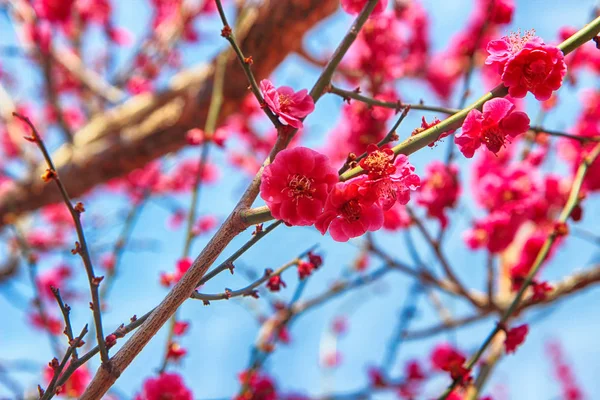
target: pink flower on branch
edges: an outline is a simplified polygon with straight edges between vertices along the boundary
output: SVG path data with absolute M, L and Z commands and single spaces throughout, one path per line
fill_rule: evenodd
M 475 151 L 483 144 L 493 153 L 498 153 L 505 144 L 507 138 L 513 138 L 529 129 L 529 118 L 524 112 L 514 111 L 515 107 L 510 101 L 502 98 L 496 98 L 486 102 L 483 106 L 483 113 L 478 110 L 474 109 L 470 111 L 462 125 L 462 131 L 456 135 L 455 142 L 465 157 L 469 158 L 473 157 Z
M 383 211 L 379 206 L 371 201 L 367 201 L 360 193 L 361 185 L 365 183 L 366 177 L 360 177 L 350 181 L 337 183 L 328 196 L 324 212 L 317 219 L 315 226 L 323 235 L 328 229 L 333 239 L 340 242 L 344 242 L 352 238 L 360 236 L 368 231 L 375 231 L 381 228 L 383 224 Z
M 271 165 L 266 167 L 263 173 L 260 189 L 260 194 L 275 218 L 282 220 L 288 225 L 303 226 L 312 225 L 322 212 L 328 193 L 333 185 L 338 181 L 338 176 L 336 171 L 330 164 L 326 156 L 305 147 L 298 147 L 281 151 Z
M 304 118 L 314 110 L 314 102 L 306 89 L 296 92 L 291 88 L 287 86 L 282 86 L 277 88 L 268 80 L 265 79 L 260 82 L 260 88 L 266 104 L 272 112 L 287 124 L 297 129 L 303 127 L 302 119 Z
M 534 36 L 534 32 L 528 32 L 524 37 L 515 34 L 492 41 L 488 45 L 488 51 L 491 55 L 486 59 L 486 64 L 497 66 L 501 74 L 502 82 L 508 89 L 511 96 L 517 98 L 525 97 L 527 92 L 531 92 L 537 100 L 542 101 L 548 100 L 554 91 L 560 88 L 566 72 L 566 66 L 563 53 L 559 48 L 544 44 L 541 38 Z
M 414 172 L 414 167 L 409 163 L 406 155 L 398 155 L 394 160 L 394 153 L 389 149 L 379 149 L 374 145 L 370 145 L 368 149 L 368 155 L 364 159 L 360 161 L 360 166 L 368 172 L 368 179 L 363 182 L 359 191 L 364 198 L 369 202 L 375 203 L 384 211 L 388 211 L 395 203 L 407 204 L 410 199 L 410 191 L 416 190 L 420 185 L 420 179 Z

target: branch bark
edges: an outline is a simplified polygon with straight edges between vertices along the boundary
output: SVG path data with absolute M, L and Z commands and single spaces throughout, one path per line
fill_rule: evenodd
M 204 127 L 213 84 L 214 64 L 197 66 L 181 72 L 172 79 L 168 88 L 160 93 L 138 95 L 102 115 L 97 116 L 75 134 L 73 146 L 64 145 L 52 157 L 69 193 L 74 197 L 80 196 L 94 187 L 111 179 L 125 174 L 143 166 L 152 160 L 186 146 L 185 135 L 190 128 Z M 255 22 L 240 44 L 245 54 L 254 57 L 253 72 L 257 79 L 266 78 L 291 53 L 300 50 L 303 36 L 320 21 L 332 14 L 338 7 L 337 0 L 281 0 L 274 2 L 265 2 L 256 12 Z M 60 193 L 54 188 L 43 184 L 36 179 L 17 183 L 0 197 L 0 226 L 9 214 L 18 215 L 60 201 Z M 235 57 L 231 57 L 228 62 L 223 104 L 220 121 L 239 110 L 242 101 L 249 92 L 247 88 L 248 84 L 242 68 Z

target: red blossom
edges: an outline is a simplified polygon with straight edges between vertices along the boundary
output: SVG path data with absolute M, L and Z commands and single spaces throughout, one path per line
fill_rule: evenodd
M 412 219 L 406 210 L 405 206 L 398 203 L 388 210 L 384 211 L 384 219 L 383 228 L 390 231 L 397 231 L 397 230 L 409 227 L 412 223 Z
M 269 80 L 264 79 L 260 83 L 260 88 L 266 104 L 272 112 L 278 116 L 287 124 L 297 129 L 303 127 L 302 119 L 304 118 L 314 110 L 314 102 L 306 89 L 296 92 L 292 88 L 285 86 L 275 88 Z
M 181 376 L 175 373 L 163 373 L 155 378 L 149 378 L 143 383 L 142 392 L 136 395 L 135 400 L 163 400 L 167 398 L 170 400 L 192 400 L 193 398 L 192 392 L 187 388 Z
M 312 263 L 308 262 L 301 261 L 298 265 L 297 267 L 299 279 L 303 279 L 311 275 L 312 271 L 316 268 L 315 267 Z
M 171 342 L 168 347 L 168 350 L 166 356 L 167 359 L 172 360 L 176 362 L 180 360 L 187 354 L 187 350 L 179 345 L 179 344 L 175 342 Z
M 351 238 L 359 236 L 368 231 L 375 231 L 381 228 L 383 221 L 383 212 L 379 206 L 371 202 L 365 201 L 363 197 L 359 192 L 360 188 L 366 177 L 360 177 L 349 181 L 337 183 L 328 195 L 324 211 L 318 218 L 314 226 L 323 234 L 328 230 L 334 240 L 341 242 L 347 241 Z
M 486 102 L 483 107 L 483 113 L 476 109 L 471 110 L 463 123 L 461 132 L 455 136 L 455 142 L 465 157 L 469 158 L 473 157 L 475 151 L 483 144 L 493 153 L 498 153 L 505 144 L 507 138 L 513 138 L 529 129 L 529 118 L 524 112 L 514 111 L 515 107 L 510 101 L 502 98 L 496 98 Z
M 534 301 L 544 301 L 549 293 L 553 291 L 554 288 L 546 281 L 538 282 L 533 280 L 531 287 L 533 292 L 532 299 Z
M 176 336 L 180 336 L 185 335 L 189 328 L 190 324 L 189 322 L 181 321 L 176 321 L 176 322 L 173 328 L 173 334 Z
M 323 257 L 310 251 L 308 254 L 309 261 L 314 267 L 316 269 L 323 265 Z
M 37 312 L 29 315 L 29 319 L 33 326 L 49 332 L 53 335 L 58 335 L 63 332 L 64 323 L 62 319 L 50 315 L 46 315 L 45 321 Z
M 63 264 L 45 271 L 38 275 L 37 282 L 38 289 L 44 298 L 50 299 L 54 301 L 55 298 L 51 288 L 57 288 L 61 290 L 61 295 L 63 299 L 67 299 L 73 296 L 73 293 L 66 288 L 66 284 L 73 274 L 71 269 L 67 264 Z
M 372 367 L 368 369 L 368 374 L 369 378 L 370 386 L 374 388 L 384 388 L 388 386 L 388 383 L 387 383 L 384 375 L 380 369 L 376 367 Z
M 458 172 L 457 166 L 453 165 L 448 166 L 444 163 L 440 161 L 434 161 L 427 166 L 427 174 L 418 192 L 417 203 L 425 207 L 427 211 L 428 216 L 439 220 L 442 227 L 446 227 L 448 221 L 444 211 L 449 208 L 454 208 L 460 192 Z
M 496 253 L 506 249 L 513 240 L 519 227 L 519 219 L 515 215 L 501 211 L 499 212 L 493 212 L 482 219 L 475 221 L 473 229 L 466 231 L 463 237 L 468 247 L 474 249 L 485 247 L 490 253 Z
M 526 324 L 521 325 L 506 331 L 506 337 L 504 342 L 505 348 L 507 354 L 514 353 L 519 346 L 524 342 L 529 330 L 528 325 Z
M 547 45 L 538 37 L 533 36 L 533 33 L 529 33 L 522 37 L 515 35 L 492 41 L 488 44 L 488 51 L 490 55 L 486 61 L 487 64 L 496 65 L 500 71 L 503 84 L 508 87 L 509 94 L 516 98 L 522 98 L 530 91 L 538 101 L 548 100 L 554 91 L 561 87 L 563 78 L 567 72 L 562 51 L 556 47 Z
M 281 287 L 286 287 L 285 283 L 282 279 L 280 275 L 273 275 L 268 280 L 266 285 L 269 290 L 275 292 L 280 291 Z
M 273 381 L 268 375 L 262 375 L 255 371 L 249 370 L 251 371 L 245 371 L 239 374 L 239 380 L 241 385 L 247 389 L 238 396 L 235 397 L 235 400 L 275 400 L 278 398 L 276 389 Z
M 435 368 L 444 371 L 449 372 L 452 379 L 455 380 L 459 380 L 464 383 L 470 379 L 470 371 L 464 365 L 466 358 L 463 354 L 448 344 L 440 345 L 435 348 L 431 355 L 431 361 L 434 367 Z
M 385 158 L 380 162 L 384 165 L 377 174 L 378 178 L 371 178 L 372 173 L 369 174 L 369 179 L 362 181 L 359 190 L 360 193 L 367 202 L 373 202 L 384 211 L 389 210 L 394 204 L 398 203 L 403 205 L 407 204 L 410 199 L 410 192 L 416 190 L 420 185 L 420 178 L 414 172 L 414 168 L 408 161 L 408 157 L 400 153 L 395 159 L 392 168 L 385 165 L 389 161 Z M 373 170 L 373 165 L 370 170 Z
M 260 194 L 267 204 L 273 216 L 284 221 L 288 225 L 300 226 L 312 225 L 323 210 L 328 193 L 334 183 L 338 181 L 338 175 L 334 168 L 330 165 L 327 157 L 313 150 L 303 147 L 282 150 L 276 157 L 272 164 L 268 165 L 263 172 L 260 188 Z
M 33 6 L 37 14 L 42 18 L 54 23 L 63 23 L 67 22 L 71 15 L 71 11 L 76 0 L 34 0 Z

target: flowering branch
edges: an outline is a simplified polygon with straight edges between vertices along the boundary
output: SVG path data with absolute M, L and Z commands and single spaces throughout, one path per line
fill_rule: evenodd
M 74 207 L 64 185 L 60 179 L 45 145 L 32 122 L 26 117 L 15 112 L 12 114 L 27 124 L 31 130 L 32 136 L 30 140 L 37 144 L 41 151 L 47 164 L 48 168 L 43 176 L 44 179 L 53 180 L 59 189 L 64 202 L 69 211 L 74 223 L 79 241 L 75 243 L 75 248 L 72 252 L 80 255 L 85 267 L 89 283 L 92 301 L 90 305 L 93 311 L 97 340 L 100 351 L 101 359 L 104 364 L 109 362 L 108 352 L 105 345 L 102 326 L 101 314 L 101 310 L 98 287 L 103 278 L 95 275 L 82 226 L 80 216 L 80 214 L 84 211 L 83 204 L 79 203 Z
M 437 124 L 429 128 L 393 147 L 393 153 L 409 155 L 426 146 L 436 141 L 445 132 L 459 128 L 469 112 L 474 109 L 480 110 L 486 102 L 494 98 L 507 96 L 509 90 L 502 84 L 500 84 L 471 105 Z M 566 55 L 594 37 L 600 32 L 600 17 L 598 17 L 559 45 L 558 48 Z M 342 174 L 341 180 L 348 180 L 364 172 L 360 165 Z
M 533 279 L 547 256 L 553 244 L 560 235 L 556 227 L 550 234 L 544 243 L 520 289 L 511 304 L 502 316 L 499 322 L 486 339 L 478 350 L 469 361 L 466 366 L 467 370 L 471 370 L 492 342 L 496 334 L 502 330 L 502 328 L 517 309 L 526 291 L 532 283 Z M 598 144 L 587 157 L 585 157 L 576 174 L 570 194 L 566 204 L 558 218 L 557 225 L 564 225 L 575 208 L 579 203 L 580 199 L 579 195 L 585 177 L 589 167 L 596 159 L 600 154 L 600 144 Z M 459 382 L 460 384 L 460 379 L 455 379 L 443 394 L 438 398 L 442 400 L 446 399 Z M 600 24 L 600 17 L 597 19 Z
M 274 271 L 267 269 L 261 278 L 252 283 L 244 288 L 234 291 L 227 289 L 223 292 L 218 294 L 205 294 L 201 293 L 196 290 L 191 296 L 193 299 L 202 300 L 206 306 L 210 301 L 219 300 L 228 300 L 232 298 L 243 296 L 248 296 L 257 297 L 258 295 L 255 289 L 274 276 L 279 276 L 288 269 L 299 264 L 304 256 L 315 247 L 314 245 L 311 249 L 305 252 L 298 257 L 290 261 Z

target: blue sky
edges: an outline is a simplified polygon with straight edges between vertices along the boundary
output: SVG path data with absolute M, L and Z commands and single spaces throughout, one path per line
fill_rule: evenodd
M 299 318 L 291 329 L 292 344 L 278 348 L 264 369 L 274 376 L 282 390 L 318 395 L 328 391 L 348 392 L 365 386 L 367 366 L 380 364 L 401 307 L 412 283 L 408 278 L 392 273 L 383 280 L 335 300 Z M 600 352 L 597 343 L 600 327 L 596 304 L 600 297 L 600 290 L 591 289 L 549 309 L 527 314 L 523 320 L 533 322 L 526 344 L 514 355 L 505 357 L 487 388 L 493 391 L 499 385 L 506 385 L 509 399 L 551 399 L 560 397 L 560 388 L 554 380 L 544 347 L 548 340 L 559 339 L 588 398 L 600 397 L 597 362 Z M 187 301 L 180 311 L 181 318 L 192 323 L 191 331 L 180 342 L 190 352 L 178 369 L 198 399 L 227 398 L 237 391 L 237 374 L 246 367 L 259 327 L 252 308 L 266 310 L 264 301 L 246 300 L 213 302 L 208 308 L 199 302 Z M 173 232 L 165 226 L 170 213 L 157 200 L 145 207 L 133 237 L 140 240 L 156 240 L 160 243 L 152 252 L 127 252 L 122 262 L 123 269 L 111 295 L 111 307 L 103 318 L 107 330 L 113 329 L 134 314 L 141 315 L 161 301 L 166 292 L 158 283 L 158 272 L 171 270 L 182 250 L 183 229 Z M 266 238 L 242 257 L 237 266 L 258 270 L 278 267 L 317 242 L 325 258 L 325 266 L 309 281 L 304 296 L 309 298 L 323 291 L 346 270 L 357 253 L 356 245 L 334 242 L 311 228 L 278 228 L 278 232 Z M 595 1 L 517 0 L 517 12 L 509 30 L 534 28 L 539 36 L 549 41 L 556 40 L 558 28 L 564 25 L 581 26 L 588 21 Z M 46 338 L 28 325 L 22 311 L 0 296 L 0 311 L 5 322 L 0 327 L 0 361 L 27 359 L 43 365 L 52 357 Z M 442 1 L 424 0 L 423 4 L 430 14 L 433 49 L 442 49 L 466 19 L 473 5 L 471 0 Z M 481 287 L 484 280 L 485 253 L 467 251 L 459 235 L 469 223 L 463 219 L 452 226 L 445 249 L 464 282 Z M 153 374 L 160 365 L 167 331 L 163 328 L 117 381 L 118 392 L 129 398 L 139 389 L 144 378 Z M 434 344 L 444 340 L 455 340 L 459 347 L 470 353 L 480 344 L 494 324 L 492 319 L 460 330 L 449 337 L 442 335 L 420 342 L 408 342 L 403 346 L 397 367 L 410 358 L 425 360 Z M 596 247 L 571 236 L 544 270 L 544 278 L 556 279 L 588 265 L 597 259 Z M 224 165 L 222 172 L 233 178 L 202 190 L 200 212 L 226 216 L 248 181 Z M 344 357 L 341 366 L 332 372 L 318 367 L 319 351 L 333 317 L 341 313 L 349 313 L 349 333 L 337 344 Z M 305 144 L 318 146 L 326 132 L 338 123 L 341 99 L 326 95 L 306 122 L 309 132 Z M 351 21 L 350 17 L 339 12 L 306 37 L 306 46 L 319 54 L 335 47 Z M 302 88 L 311 86 L 320 71 L 291 55 L 273 75 L 276 84 Z M 89 201 L 90 214 L 105 216 L 107 227 L 91 237 L 104 244 L 117 234 L 119 226 L 110 227 L 112 217 L 127 206 L 123 200 L 103 197 L 98 191 Z M 144 30 L 149 11 L 142 1 L 132 0 L 117 4 L 117 22 L 139 36 Z M 547 119 L 548 128 L 563 129 L 574 121 L 578 107 L 578 90 L 564 88 L 565 95 L 556 113 Z M 402 260 L 410 260 L 402 234 L 378 232 L 375 238 Z M 211 281 L 204 290 L 211 293 L 244 286 L 248 283 L 241 272 L 233 276 L 226 273 Z M 185 65 L 201 62 L 216 51 L 214 44 L 205 47 L 183 46 Z M 416 153 L 410 160 L 421 172 L 428 161 L 442 157 L 446 149 L 444 145 Z M 26 276 L 22 275 L 11 287 L 0 286 L 0 291 L 14 298 L 31 296 Z M 28 69 L 27 75 L 19 75 L 19 81 L 28 82 L 17 95 L 24 98 L 39 93 L 39 78 Z M 436 321 L 430 307 L 421 302 L 413 327 L 425 327 Z M 593 212 L 599 201 L 591 198 L 582 228 L 594 230 L 600 222 L 600 216 Z M 419 87 L 402 84 L 404 99 L 436 101 Z M 197 24 L 202 37 L 219 39 L 220 23 L 203 21 Z M 87 322 L 90 316 L 85 299 L 72 310 L 76 327 Z M 14 37 L 5 17 L 0 18 L 0 45 L 14 44 Z M 40 380 L 39 374 L 26 372 L 15 375 L 24 386 L 34 387 Z M 289 287 L 280 296 L 289 300 L 296 285 L 295 273 L 290 271 L 284 277 Z M 228 256 L 249 238 L 250 232 L 245 232 L 233 241 L 221 258 Z M 464 315 L 468 309 L 453 299 L 443 297 L 445 304 L 458 315 Z M 422 117 L 413 112 L 404 123 L 402 133 L 406 136 Z M 2 67 L 14 73 L 22 67 L 24 62 L 1 58 Z M 436 380 L 427 392 L 433 397 L 445 387 L 446 380 Z M 88 296 L 83 270 L 72 285 L 82 287 L 82 296 Z M 417 240 L 419 252 L 426 261 L 433 259 L 425 244 Z M 195 243 L 192 253 L 197 254 L 208 241 L 204 237 Z M 534 100 L 528 98 L 528 111 L 534 115 L 538 109 Z M 223 166 L 224 154 L 213 151 L 214 161 Z M 176 200 L 187 207 L 189 198 L 181 197 Z M 0 399 L 9 395 L 0 384 Z M 127 51 L 118 54 L 121 62 L 127 59 Z M 465 206 L 473 205 L 472 199 L 463 199 Z M 592 77 L 585 77 L 584 83 L 594 84 Z M 41 267 L 52 265 L 54 260 L 48 259 Z M 184 151 L 185 155 L 195 154 L 194 149 Z M 95 359 L 92 364 L 94 371 L 99 363 Z M 481 93 L 474 89 L 473 100 Z M 371 269 L 379 264 L 374 260 Z

